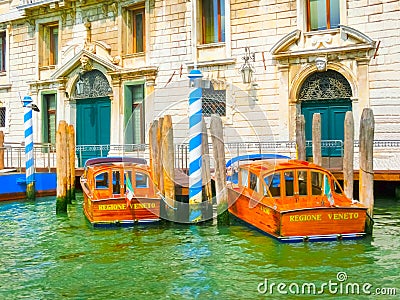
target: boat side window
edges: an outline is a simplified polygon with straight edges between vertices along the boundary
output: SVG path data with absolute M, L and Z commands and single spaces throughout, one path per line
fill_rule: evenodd
M 140 172 L 136 172 L 135 176 L 136 184 L 136 188 L 148 188 L 149 186 L 149 184 L 148 175 L 144 173 Z
M 270 193 L 272 197 L 280 197 L 280 173 L 274 173 L 264 177 L 264 181 L 266 185 L 267 189 L 269 189 Z
M 258 192 L 258 188 L 259 182 L 257 175 L 251 172 L 250 173 L 250 183 L 249 188 L 255 191 L 256 192 Z
M 293 190 L 294 184 L 294 175 L 293 171 L 285 171 L 284 174 L 285 182 L 286 196 L 293 196 L 294 194 L 294 188 Z
M 109 180 L 108 176 L 108 172 L 104 172 L 97 174 L 95 177 L 95 188 L 98 189 L 108 189 L 108 184 Z
M 125 171 L 124 174 L 124 188 L 126 192 L 127 190 L 127 185 L 129 190 L 133 190 L 132 183 L 132 171 Z
M 324 174 L 320 172 L 311 171 L 311 175 L 312 191 L 312 195 L 321 195 L 323 190 L 322 188 L 323 186 L 323 178 Z
M 118 170 L 113 170 L 112 173 L 112 178 L 113 194 L 120 194 L 120 181 L 121 183 L 120 175 L 120 171 Z
M 246 169 L 240 169 L 240 177 L 241 179 L 240 184 L 243 186 L 248 187 L 248 170 Z
M 334 183 L 334 190 L 336 194 L 343 194 L 343 191 L 340 185 L 335 178 Z
M 297 176 L 298 174 L 298 181 L 299 195 L 303 195 L 303 196 L 307 195 L 307 171 L 303 170 L 299 170 Z

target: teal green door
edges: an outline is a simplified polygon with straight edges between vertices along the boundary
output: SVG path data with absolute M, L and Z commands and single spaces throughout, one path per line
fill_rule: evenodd
M 76 105 L 76 126 L 77 130 L 76 135 L 77 145 L 110 145 L 110 131 L 111 109 L 111 103 L 108 97 L 103 98 L 79 99 Z M 99 147 L 88 147 L 83 151 L 77 153 L 79 161 L 83 165 L 87 159 L 95 157 L 104 156 L 108 155 L 108 151 L 99 149 Z
M 351 99 L 337 99 L 335 100 L 315 100 L 303 101 L 301 105 L 301 111 L 305 118 L 305 128 L 306 140 L 312 140 L 312 119 L 314 113 L 321 113 L 321 140 L 344 140 L 344 121 L 346 112 L 352 110 L 351 105 Z M 322 156 L 327 157 L 335 157 L 342 156 L 342 151 L 341 147 L 332 145 L 328 147 L 322 147 Z M 307 147 L 307 157 L 312 156 L 312 148 Z

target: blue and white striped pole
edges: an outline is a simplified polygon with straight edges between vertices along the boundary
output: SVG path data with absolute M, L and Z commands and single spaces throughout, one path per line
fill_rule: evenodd
M 193 88 L 190 93 L 189 98 L 189 177 L 189 222 L 197 222 L 202 220 L 202 214 L 200 204 L 202 201 L 202 92 L 201 83 L 202 75 L 200 71 L 196 69 L 193 69 L 188 76 L 190 80 L 190 86 Z
M 31 107 L 32 99 L 30 96 L 25 96 L 23 100 L 24 112 L 24 118 L 25 140 L 25 149 L 26 171 L 26 196 L 29 201 L 35 199 L 35 190 L 34 167 L 33 144 L 33 136 L 32 113 L 32 105 Z

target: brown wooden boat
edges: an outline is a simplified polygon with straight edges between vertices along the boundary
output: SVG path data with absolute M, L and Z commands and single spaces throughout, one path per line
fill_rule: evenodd
M 83 190 L 84 198 L 83 208 L 85 216 L 94 226 L 109 225 L 129 226 L 136 223 L 160 221 L 160 204 L 161 198 L 157 195 L 157 191 L 151 179 L 149 166 L 146 164 L 146 160 L 138 158 L 115 157 L 89 159 L 86 163 L 84 173 L 80 178 L 80 182 Z
M 303 161 L 286 159 L 266 159 L 240 165 L 238 169 L 238 179 L 237 184 L 232 183 L 228 184 L 228 190 L 229 212 L 239 219 L 261 231 L 284 242 L 315 241 L 338 239 L 355 239 L 365 235 L 365 224 L 367 216 L 367 207 L 358 202 L 346 197 L 341 187 L 333 175 L 328 171 L 317 165 Z

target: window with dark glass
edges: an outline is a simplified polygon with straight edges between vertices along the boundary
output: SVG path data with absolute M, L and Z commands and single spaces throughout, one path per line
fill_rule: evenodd
M 145 11 L 144 6 L 135 6 L 135 7 L 127 9 L 126 14 L 126 22 L 127 26 L 126 35 L 126 40 L 123 41 L 124 44 L 126 44 L 126 54 L 136 53 L 140 53 L 145 51 Z
M 309 31 L 321 30 L 338 28 L 340 21 L 340 0 L 307 0 L 307 11 L 308 21 L 307 25 Z
M 56 94 L 44 94 L 43 97 L 43 123 L 43 131 L 44 135 L 43 139 L 45 143 L 50 143 L 54 145 L 56 144 Z
M 202 43 L 205 44 L 212 43 L 225 42 L 225 0 L 201 0 L 202 24 Z
M 107 172 L 102 172 L 104 173 L 97 174 L 95 177 L 95 189 L 108 189 L 109 175 Z
M 267 195 L 268 193 L 268 189 L 272 197 L 280 197 L 281 193 L 280 191 L 281 183 L 281 177 L 280 173 L 274 173 L 264 177 L 264 185 L 265 183 L 264 190 L 264 194 Z
M 39 48 L 40 46 L 39 58 L 40 66 L 52 66 L 58 64 L 58 55 L 59 45 L 58 41 L 59 37 L 59 30 L 58 23 L 53 24 L 49 24 L 41 25 L 39 29 L 40 43 Z
M 58 63 L 58 26 L 50 26 L 49 29 L 50 48 L 49 57 L 49 64 L 52 65 L 57 65 Z
M 4 72 L 6 69 L 6 33 L 4 32 L 0 32 L 0 72 Z
M 6 108 L 4 107 L 0 107 L 0 127 L 5 127 L 6 119 Z
M 145 124 L 144 117 L 145 110 L 144 103 L 144 87 L 143 83 L 138 85 L 132 85 L 126 86 L 125 93 L 125 127 L 126 125 L 125 134 L 125 142 L 128 144 L 145 144 Z
M 113 194 L 120 194 L 121 190 L 121 186 L 120 171 L 118 170 L 113 170 L 112 173 L 112 184 Z
M 135 177 L 136 184 L 136 188 L 148 188 L 149 186 L 149 182 L 148 175 L 144 173 L 140 172 L 136 172 Z

